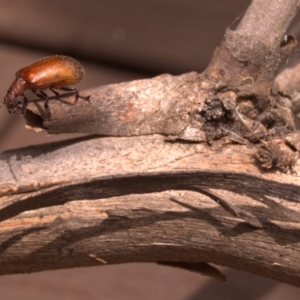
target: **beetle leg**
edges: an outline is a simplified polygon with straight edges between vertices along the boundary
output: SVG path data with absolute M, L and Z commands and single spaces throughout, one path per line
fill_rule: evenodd
M 45 120 L 50 120 L 51 118 L 51 112 L 48 102 L 49 104 L 49 100 L 47 100 L 44 102 L 45 116 Z
M 21 107 L 19 107 L 21 111 L 21 115 L 24 116 L 25 116 L 26 112 L 26 108 L 28 104 L 28 100 L 26 96 L 24 94 L 22 95 L 23 97 L 23 103 Z
M 85 97 L 80 95 L 77 89 L 73 87 L 61 87 L 56 89 L 60 89 L 64 91 L 74 91 L 76 95 L 76 102 L 78 98 L 80 98 L 87 101 L 88 103 L 90 99 L 90 95 Z
M 33 93 L 41 99 L 46 100 L 48 100 L 48 95 L 44 92 L 40 90 L 39 92 L 36 92 L 36 90 L 32 90 Z
M 48 88 L 59 98 L 60 94 L 52 88 Z
M 43 99 L 45 99 L 44 105 L 45 113 L 45 120 L 50 120 L 51 116 L 51 111 L 49 105 L 49 99 L 46 93 L 42 91 L 40 91 L 40 94 Z
M 45 114 L 45 118 L 46 120 L 50 120 L 51 116 L 51 111 L 49 105 L 49 100 L 48 95 L 44 92 L 40 90 L 41 91 L 37 92 L 34 90 L 33 89 L 33 93 L 42 99 L 45 100 L 44 104 Z
M 33 91 L 35 95 L 36 95 L 40 98 L 46 100 L 48 100 L 48 95 L 44 92 L 40 90 L 38 93 L 35 91 Z

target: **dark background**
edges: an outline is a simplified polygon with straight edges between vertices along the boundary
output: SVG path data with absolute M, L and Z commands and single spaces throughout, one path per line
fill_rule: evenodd
M 219 45 L 226 28 L 233 25 L 235 19 L 242 14 L 250 3 L 250 0 L 205 1 L 187 0 L 128 0 L 124 1 L 114 0 L 53 0 L 49 1 L 33 0 L 0 0 L 0 59 L 1 67 L 0 94 L 4 96 L 19 69 L 47 55 L 58 54 L 70 55 L 79 60 L 85 67 L 87 77 L 77 86 L 79 89 L 90 88 L 101 85 L 150 77 L 163 73 L 179 74 L 192 71 L 200 72 L 204 70 L 212 56 L 214 49 Z M 227 275 L 228 283 L 224 284 L 200 275 L 181 270 L 149 264 L 126 264 L 120 265 L 45 272 L 28 275 L 13 275 L 0 277 L 0 300 L 20 299 L 25 300 L 48 299 L 176 299 L 194 300 L 199 299 L 298 299 L 298 289 L 253 275 L 237 271 L 222 269 Z M 5 107 L 0 110 L 0 151 L 35 144 L 49 142 L 74 136 L 69 135 L 49 136 L 43 133 L 38 134 L 25 130 L 23 119 L 19 114 L 9 115 Z

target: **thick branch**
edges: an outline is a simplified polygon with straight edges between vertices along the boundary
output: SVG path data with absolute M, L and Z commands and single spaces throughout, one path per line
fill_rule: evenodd
M 241 136 L 245 136 L 245 132 L 241 132 L 241 119 L 236 117 L 235 110 L 240 111 L 247 118 L 261 122 L 269 129 L 277 126 L 291 130 L 296 127 L 293 121 L 287 114 L 286 109 L 276 104 L 281 96 L 272 89 L 276 74 L 296 45 L 296 41 L 292 37 L 285 42 L 281 43 L 282 36 L 297 10 L 298 1 L 266 1 L 269 5 L 268 14 L 263 18 L 261 6 L 267 5 L 265 1 L 255 0 L 251 5 L 248 11 L 235 31 L 228 30 L 224 40 L 209 66 L 203 75 L 192 73 L 179 76 L 162 75 L 152 79 L 106 86 L 85 91 L 84 95 L 91 94 L 91 103 L 87 103 L 81 99 L 73 106 L 74 96 L 62 101 L 50 101 L 50 107 L 52 115 L 49 120 L 44 120 L 44 111 L 40 102 L 34 102 L 29 105 L 26 120 L 28 127 L 37 130 L 46 130 L 50 133 L 65 133 L 74 132 L 112 136 L 132 136 L 158 133 L 192 141 L 206 141 L 223 135 L 218 127 L 215 133 L 216 124 Z M 274 30 L 266 36 L 266 28 L 274 28 Z M 265 138 L 265 134 L 258 134 L 259 138 Z M 260 21 L 254 23 L 256 14 Z M 280 26 L 273 26 L 277 19 Z M 227 123 L 237 121 L 233 126 Z M 277 134 L 282 135 L 281 128 Z M 255 25 L 260 23 L 259 30 Z
M 193 144 L 168 144 L 160 136 L 111 139 L 99 138 L 78 140 L 7 152 L 1 156 L 0 170 L 2 175 L 0 190 L 2 195 L 0 212 L 1 226 L 0 242 L 2 274 L 62 268 L 136 261 L 211 262 L 249 271 L 295 285 L 299 284 L 300 268 L 297 262 L 300 245 L 297 232 L 299 225 L 299 177 L 271 173 L 263 176 L 251 162 L 251 149 L 243 148 L 244 154 L 240 155 L 241 148 L 236 146 L 226 150 L 232 152 L 229 157 L 212 153 L 210 147 Z M 208 197 L 201 195 L 201 188 L 210 189 L 212 193 L 232 206 L 239 207 L 256 216 L 263 228 L 258 230 L 226 211 Z M 246 165 L 248 174 L 242 171 Z
M 30 128 L 46 130 L 50 133 L 74 132 L 127 137 L 115 138 L 88 138 L 8 152 L 1 155 L 0 168 L 1 175 L 0 192 L 0 257 L 2 274 L 50 269 L 135 261 L 183 262 L 187 263 L 210 262 L 248 271 L 299 286 L 300 270 L 298 259 L 300 249 L 299 230 L 299 176 L 274 173 L 274 167 L 294 167 L 299 171 L 294 151 L 299 146 L 290 142 L 292 149 L 285 144 L 287 133 L 295 127 L 286 108 L 278 105 L 280 96 L 272 87 L 276 72 L 297 44 L 292 37 L 280 44 L 280 39 L 296 10 L 297 1 L 268 1 L 270 8 L 275 2 L 276 9 L 270 9 L 270 17 L 263 18 L 257 7 L 266 1 L 253 1 L 237 31 L 227 31 L 224 41 L 204 74 L 191 73 L 175 77 L 166 74 L 152 79 L 102 87 L 84 92 L 91 95 L 91 104 L 80 100 L 74 105 L 60 101 L 50 101 L 51 119 L 44 119 L 43 108 L 38 101 L 29 104 L 26 119 Z M 264 38 L 276 20 L 276 14 L 280 24 L 269 37 Z M 273 170 L 267 174 L 255 163 L 262 158 L 262 166 Z M 255 10 L 262 28 L 259 34 L 254 21 Z M 181 143 L 180 139 L 211 144 Z M 261 142 L 258 146 L 247 141 Z M 236 142 L 240 145 L 226 144 Z

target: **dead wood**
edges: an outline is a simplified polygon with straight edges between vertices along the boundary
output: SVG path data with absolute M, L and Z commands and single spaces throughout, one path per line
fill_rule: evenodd
M 0 216 L 1 274 L 41 271 L 42 270 L 130 262 L 158 262 L 198 271 L 222 279 L 222 275 L 204 263 L 213 263 L 243 270 L 299 286 L 300 270 L 298 262 L 300 248 L 299 219 L 299 168 L 297 152 L 300 148 L 297 127 L 297 117 L 293 110 L 294 90 L 282 88 L 280 79 L 275 83 L 276 75 L 296 46 L 296 38 L 283 36 L 297 10 L 298 1 L 254 0 L 236 30 L 227 29 L 224 39 L 204 74 L 191 73 L 178 76 L 162 75 L 155 78 L 101 87 L 85 91 L 82 95 L 91 95 L 90 104 L 80 100 L 72 106 L 72 97 L 50 102 L 51 118 L 45 120 L 42 102 L 29 103 L 25 117 L 28 128 L 56 133 L 78 132 L 97 135 L 79 139 L 5 152 L 1 155 Z

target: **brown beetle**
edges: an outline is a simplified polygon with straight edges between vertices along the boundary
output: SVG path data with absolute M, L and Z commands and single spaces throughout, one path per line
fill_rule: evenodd
M 25 111 L 28 101 L 24 93 L 24 91 L 29 89 L 41 99 L 45 100 L 44 104 L 46 112 L 50 118 L 50 111 L 48 103 L 49 101 L 47 94 L 42 91 L 48 88 L 58 97 L 59 93 L 53 89 L 68 91 L 74 91 L 76 95 L 76 100 L 79 98 L 89 101 L 90 96 L 86 97 L 80 96 L 77 89 L 68 85 L 77 84 L 84 76 L 84 70 L 80 63 L 68 56 L 55 55 L 43 58 L 19 70 L 16 74 L 16 78 L 8 90 L 3 102 L 6 106 L 9 112 L 15 113 L 17 109 L 21 110 L 22 114 L 25 114 Z M 20 96 L 23 96 L 23 103 L 16 99 Z

